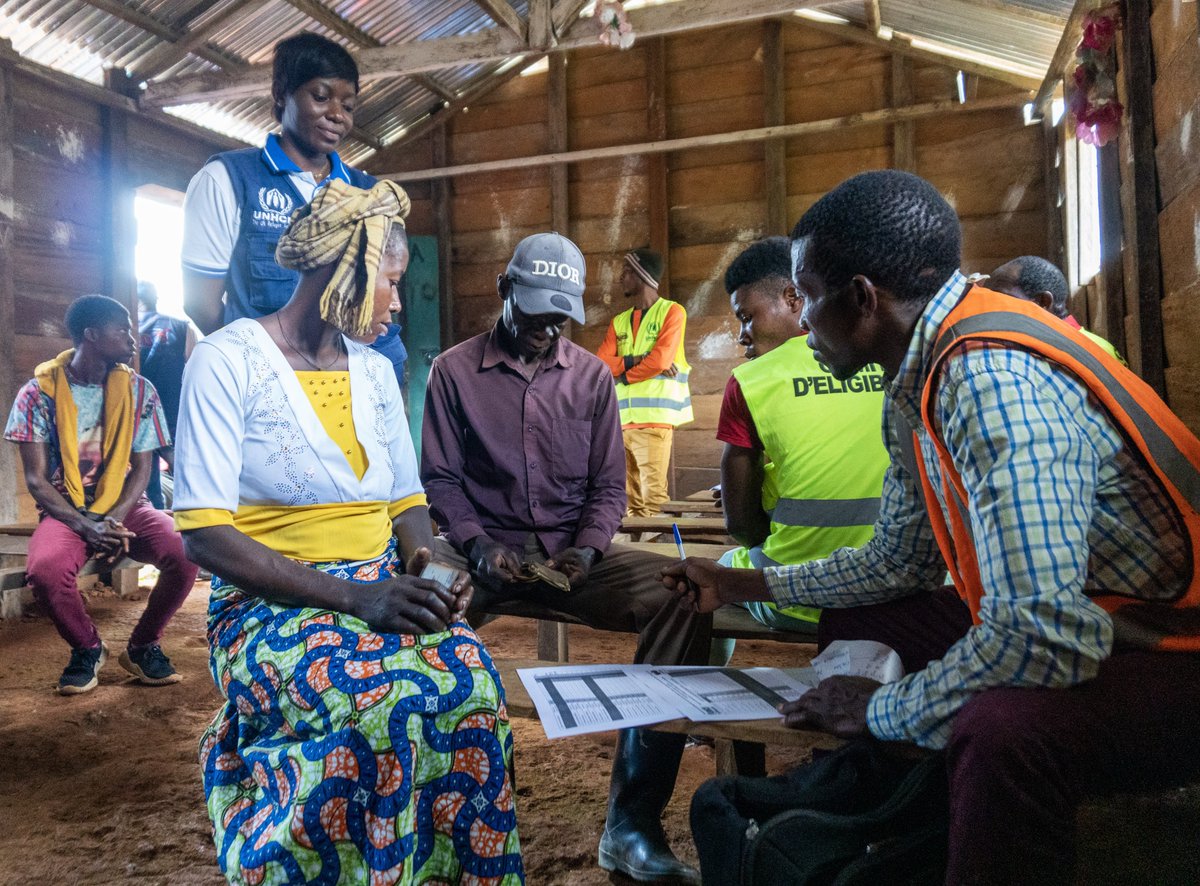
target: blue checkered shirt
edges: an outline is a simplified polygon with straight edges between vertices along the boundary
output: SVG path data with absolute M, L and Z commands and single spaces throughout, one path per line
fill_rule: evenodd
M 870 733 L 884 740 L 911 741 L 933 749 L 946 746 L 954 713 L 974 695 L 993 686 L 1066 687 L 1091 678 L 1114 647 L 1111 617 L 1088 598 L 1086 591 L 1150 596 L 1176 594 L 1189 582 L 1187 536 L 1167 496 L 1087 389 L 1069 372 L 1039 356 L 1012 346 L 975 343 L 958 346 L 944 362 L 936 395 L 935 421 L 967 493 L 970 522 L 984 591 L 978 623 L 939 660 L 873 693 L 867 715 Z M 881 511 L 872 541 L 858 549 L 840 549 L 824 560 L 765 570 L 767 584 L 778 606 L 848 607 L 884 602 L 941 584 L 946 570 L 929 522 L 919 482 L 902 465 L 897 434 L 911 432 L 891 414 L 893 402 L 920 439 L 920 456 L 940 498 L 941 476 L 936 451 L 920 420 L 920 397 L 938 329 L 969 284 L 956 272 L 926 307 L 917 322 L 910 345 L 885 400 L 883 434 L 893 460 L 884 480 Z

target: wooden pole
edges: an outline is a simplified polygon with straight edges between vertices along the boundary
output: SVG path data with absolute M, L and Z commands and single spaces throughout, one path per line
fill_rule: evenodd
M 915 125 L 911 120 L 897 121 L 893 126 L 893 149 L 892 164 L 894 169 L 912 172 L 916 171 Z M 910 58 L 894 53 L 891 57 L 891 103 L 893 108 L 907 107 L 912 104 L 914 92 L 912 80 L 913 76 L 913 64 Z
M 1149 0 L 1129 0 L 1125 5 L 1125 24 L 1122 31 L 1124 72 L 1127 92 L 1126 112 L 1129 116 L 1130 149 L 1132 153 L 1132 180 L 1126 184 L 1135 189 L 1131 237 L 1127 241 L 1127 248 L 1134 248 L 1135 280 L 1131 291 L 1137 295 L 1136 318 L 1140 357 L 1140 365 L 1136 367 L 1142 378 L 1161 395 L 1165 396 L 1164 350 L 1161 303 L 1162 287 L 1158 216 L 1153 108 L 1153 50 L 1151 45 Z
M 1040 125 L 1043 147 L 1043 169 L 1046 213 L 1047 219 L 1047 259 L 1060 268 L 1064 267 L 1063 203 L 1059 167 L 1061 160 L 1058 131 L 1053 124 L 1050 115 L 1046 115 Z
M 16 382 L 13 363 L 15 352 L 15 294 L 13 268 L 13 255 L 15 232 L 14 129 L 12 71 L 0 57 L 0 356 L 0 397 L 5 405 L 11 404 L 16 394 Z M 11 524 L 18 519 L 18 488 L 16 447 L 7 445 L 0 448 L 0 523 Z M 11 49 L 11 43 L 0 39 L 0 52 Z
M 100 113 L 103 130 L 103 160 L 104 180 L 102 184 L 108 208 L 109 223 L 104 230 L 105 254 L 103 268 L 105 293 L 125 305 L 134 319 L 136 328 L 138 308 L 136 293 L 135 255 L 136 251 L 136 222 L 134 216 L 134 193 L 128 172 L 129 147 L 127 133 L 127 117 L 123 112 L 110 108 L 103 108 Z
M 458 340 L 454 326 L 454 301 L 452 263 L 453 257 L 452 238 L 453 234 L 451 196 L 452 183 L 446 177 L 433 182 L 433 195 L 438 247 L 440 325 L 441 346 L 443 350 Z M 445 164 L 447 160 L 447 137 L 445 127 L 438 127 L 432 134 L 432 159 L 435 164 Z
M 784 57 L 781 20 L 773 19 L 763 22 L 764 124 L 769 127 L 785 124 Z M 766 199 L 766 231 L 773 236 L 787 233 L 789 222 L 787 215 L 787 196 L 786 141 L 780 137 L 765 140 L 764 152 Z
M 669 194 L 668 179 L 669 171 L 666 152 L 657 152 L 647 159 L 648 190 L 649 242 L 650 248 L 666 257 L 669 253 Z M 668 130 L 666 103 L 666 51 L 665 38 L 660 37 L 651 41 L 648 50 L 646 86 L 647 91 L 648 129 L 651 139 L 660 142 L 666 142 Z M 670 279 L 669 267 L 660 284 L 660 295 L 669 298 Z M 633 248 L 641 244 L 622 244 L 620 248 Z
M 902 108 L 878 110 L 821 120 L 675 139 L 661 139 L 643 143 L 552 153 L 543 155 L 390 173 L 378 173 L 379 177 L 401 182 L 541 166 L 561 162 L 569 163 L 639 154 L 651 155 L 690 149 L 833 132 L 841 130 L 958 113 L 1021 107 L 1026 103 L 1025 95 L 1016 94 L 990 97 L 962 104 L 956 100 L 940 100 Z
M 565 54 L 556 53 L 549 56 L 548 87 L 548 118 L 549 146 L 551 151 L 556 153 L 568 151 L 567 87 L 567 59 Z M 551 213 L 551 224 L 553 229 L 569 237 L 569 199 L 568 166 L 565 162 L 550 165 Z
M 1124 277 L 1122 265 L 1122 223 L 1120 185 L 1120 161 L 1118 144 L 1111 143 L 1098 150 L 1098 169 L 1101 271 L 1104 323 L 1099 332 L 1122 353 L 1126 352 L 1124 322 Z

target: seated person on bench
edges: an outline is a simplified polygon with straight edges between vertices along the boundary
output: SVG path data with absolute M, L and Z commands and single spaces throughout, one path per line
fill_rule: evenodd
M 503 312 L 493 328 L 438 355 L 429 373 L 422 438 L 422 477 L 432 512 L 447 536 L 436 541 L 435 558 L 470 569 L 476 583 L 475 610 L 502 614 L 508 601 L 528 601 L 574 617 L 594 628 L 639 633 L 636 661 L 660 664 L 703 664 L 708 656 L 709 622 L 676 605 L 658 577 L 669 558 L 610 543 L 626 508 L 624 455 L 615 392 L 608 369 L 598 358 L 560 335 L 568 319 L 584 322 L 585 260 L 575 244 L 558 234 L 544 233 L 523 239 L 497 284 Z M 699 881 L 695 870 L 674 858 L 659 821 L 673 788 L 685 736 L 629 729 L 619 736 L 606 828 L 600 846 L 601 867 L 621 870 L 639 880 L 676 876 Z M 569 593 L 542 582 L 518 581 L 529 561 L 544 562 L 570 579 Z
M 849 379 L 869 363 L 881 363 L 888 379 L 882 426 L 891 457 L 874 537 L 866 545 L 796 566 L 734 571 L 699 559 L 671 566 L 666 580 L 704 611 L 739 599 L 822 606 L 822 638 L 875 639 L 898 650 L 909 674 L 888 686 L 860 677 L 832 677 L 784 708 L 786 724 L 946 750 L 951 828 L 946 883 L 1064 883 L 1073 881 L 1075 807 L 1085 796 L 1185 783 L 1200 776 L 1200 732 L 1194 727 L 1200 696 L 1200 515 L 1183 490 L 1200 489 L 1200 442 L 1141 380 L 1078 333 L 1031 304 L 969 284 L 959 271 L 961 224 L 935 187 L 908 172 L 862 173 L 834 189 L 805 212 L 792 233 L 793 281 L 801 295 L 809 345 L 838 378 Z M 948 564 L 957 589 L 938 588 Z
M 165 626 L 185 600 L 195 581 L 198 567 L 189 562 L 169 516 L 154 509 L 144 495 L 156 450 L 171 444 L 162 407 L 153 385 L 126 365 L 136 350 L 129 311 L 116 300 L 100 295 L 84 295 L 67 310 L 65 322 L 75 347 L 38 366 L 34 377 L 18 393 L 5 430 L 4 438 L 19 444 L 26 485 L 38 506 L 40 521 L 29 542 L 27 577 L 35 596 L 73 651 L 57 685 L 61 695 L 81 694 L 95 688 L 108 651 L 86 609 L 75 581 L 90 556 L 112 564 L 126 555 L 159 568 L 159 578 L 119 660 L 122 667 L 147 685 L 164 685 L 181 680 L 159 645 Z
M 870 366 L 843 383 L 814 357 L 799 321 L 802 301 L 791 281 L 789 240 L 774 236 L 750 246 L 729 265 L 724 280 L 732 310 L 740 325 L 739 342 L 748 361 L 735 367 L 725 389 L 715 436 L 725 444 L 721 464 L 722 505 L 728 532 L 745 546 L 727 552 L 718 562 L 737 568 L 759 568 L 800 563 L 830 554 L 840 547 L 859 547 L 871 538 L 888 458 L 879 431 L 883 384 L 878 366 Z M 821 610 L 800 606 L 780 611 L 772 603 L 753 601 L 744 604 L 758 622 L 773 628 L 816 635 Z M 714 641 L 714 646 L 724 643 L 731 654 L 733 641 Z
M 333 180 L 296 214 L 276 248 L 279 262 L 301 274 L 291 299 L 273 315 L 236 320 L 198 344 L 186 370 L 177 452 L 177 519 L 195 559 L 214 573 L 209 629 L 211 669 L 226 703 L 200 741 L 203 784 L 221 868 L 232 883 L 458 883 L 473 876 L 501 886 L 524 882 L 513 800 L 511 735 L 497 672 L 481 642 L 461 619 L 471 592 L 465 573 L 441 585 L 417 577 L 428 558 L 433 535 L 396 377 L 389 360 L 369 347 L 389 319 L 409 254 L 403 223 L 410 201 L 400 186 L 384 180 L 367 191 Z

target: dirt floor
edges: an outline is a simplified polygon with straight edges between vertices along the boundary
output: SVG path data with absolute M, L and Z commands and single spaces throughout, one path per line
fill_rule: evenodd
M 113 653 L 94 692 L 73 698 L 59 697 L 53 690 L 69 653 L 47 619 L 36 615 L 0 624 L 0 884 L 222 884 L 204 810 L 196 750 L 198 738 L 221 701 L 208 673 L 204 620 L 208 586 L 199 584 L 168 629 L 163 645 L 185 681 L 172 687 L 148 688 L 128 681 L 115 659 L 142 609 L 142 601 L 118 598 L 108 590 L 87 591 L 88 605 Z M 603 884 L 611 881 L 596 865 L 596 849 L 603 820 L 614 735 L 610 733 L 550 742 L 536 721 L 514 722 L 520 829 L 530 884 Z M 715 773 L 711 749 L 686 750 L 677 789 L 665 819 L 669 837 L 681 857 L 696 862 L 687 822 L 688 803 L 697 786 Z M 501 618 L 480 632 L 495 657 L 536 658 L 536 624 L 525 619 Z M 571 661 L 610 662 L 631 660 L 634 637 L 571 627 Z M 733 660 L 734 665 L 803 664 L 795 648 L 771 643 L 741 642 Z M 768 768 L 774 773 L 803 759 L 802 752 L 769 753 Z

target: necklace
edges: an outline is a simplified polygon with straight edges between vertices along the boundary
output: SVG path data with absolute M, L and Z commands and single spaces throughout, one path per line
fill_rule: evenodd
M 310 358 L 292 343 L 285 330 L 282 323 L 277 314 L 275 314 L 278 329 L 284 340 L 293 352 L 317 371 L 327 372 L 340 358 L 342 351 L 342 344 L 340 334 L 335 341 L 335 356 L 326 366 L 322 366 Z

